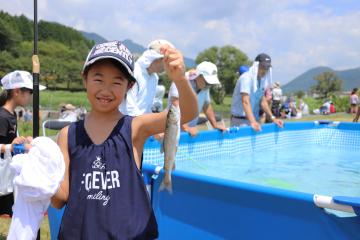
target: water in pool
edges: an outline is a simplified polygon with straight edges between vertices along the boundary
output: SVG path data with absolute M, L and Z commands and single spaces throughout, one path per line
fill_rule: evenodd
M 290 146 L 285 149 L 271 149 L 253 152 L 242 153 L 235 157 L 230 157 L 223 159 L 217 157 L 212 159 L 180 161 L 176 163 L 176 169 L 199 174 L 226 179 L 274 187 L 315 194 L 319 194 L 333 196 L 337 195 L 356 196 L 360 196 L 360 149 L 346 148 L 323 147 L 318 145 L 314 145 L 300 144 L 302 145 Z

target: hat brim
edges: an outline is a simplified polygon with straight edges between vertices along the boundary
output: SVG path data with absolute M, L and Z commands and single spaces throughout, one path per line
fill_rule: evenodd
M 83 68 L 83 72 L 84 72 L 86 68 L 93 64 L 97 61 L 104 59 L 113 59 L 117 61 L 127 70 L 128 76 L 130 81 L 132 81 L 136 82 L 136 80 L 133 75 L 134 75 L 133 72 L 123 60 L 122 62 L 122 60 L 112 56 L 99 56 L 97 57 L 92 59 L 85 64 Z
M 207 84 L 212 85 L 220 84 L 220 82 L 217 76 L 218 75 L 211 75 L 205 76 L 203 75 L 204 78 Z
M 45 90 L 46 88 L 47 87 L 39 84 L 39 91 Z M 26 88 L 33 90 L 33 85 L 25 85 L 27 86 L 23 86 Z
M 21 88 L 25 88 L 33 90 L 33 85 L 31 84 L 18 84 L 16 85 L 11 88 L 6 88 L 9 89 L 14 89 Z M 45 90 L 46 88 L 47 87 L 39 84 L 39 91 Z

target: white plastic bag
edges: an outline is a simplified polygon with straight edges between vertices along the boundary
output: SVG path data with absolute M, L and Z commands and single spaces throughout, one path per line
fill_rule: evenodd
M 13 182 L 15 175 L 13 171 L 10 167 L 10 165 L 12 157 L 10 149 L 6 149 L 4 154 L 4 158 L 0 158 L 0 196 L 8 195 L 9 194 L 13 192 Z

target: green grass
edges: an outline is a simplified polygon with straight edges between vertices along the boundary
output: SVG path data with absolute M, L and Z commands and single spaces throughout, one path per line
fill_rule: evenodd
M 60 105 L 66 103 L 70 103 L 74 105 L 75 106 L 80 106 L 82 105 L 86 107 L 86 109 L 90 109 L 90 106 L 88 102 L 87 96 L 85 90 L 84 92 L 80 92 L 58 91 L 46 91 L 46 90 L 40 92 L 40 106 L 43 108 L 47 109 L 58 110 Z
M 0 240 L 6 240 L 6 237 L 8 233 L 9 228 L 11 221 L 11 219 L 7 218 L 0 218 Z M 47 216 L 46 217 L 45 216 L 41 225 L 40 232 L 40 237 L 42 240 L 46 240 L 50 239 L 50 233 L 49 224 Z
M 300 119 L 287 119 L 284 121 L 289 122 L 296 122 L 307 121 L 324 120 L 335 121 L 348 122 L 352 122 L 354 116 L 353 114 L 343 113 L 334 113 L 336 114 L 324 115 L 311 115 L 305 116 Z

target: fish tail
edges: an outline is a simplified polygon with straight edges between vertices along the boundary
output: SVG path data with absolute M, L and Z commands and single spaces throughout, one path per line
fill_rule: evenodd
M 164 178 L 163 179 L 161 183 L 159 188 L 159 192 L 164 190 L 165 188 L 171 195 L 172 193 L 172 183 L 171 176 L 170 172 L 165 172 Z

